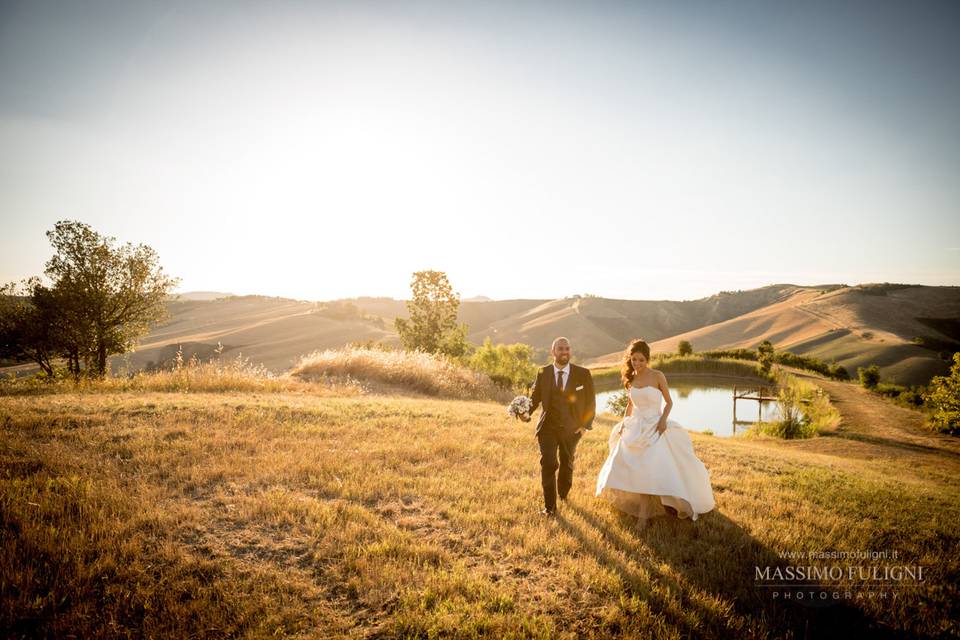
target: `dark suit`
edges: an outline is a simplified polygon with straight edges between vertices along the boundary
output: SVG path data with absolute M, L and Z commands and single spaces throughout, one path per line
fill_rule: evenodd
M 540 369 L 533 385 L 531 415 L 540 405 L 544 408 L 538 420 L 536 432 L 541 453 L 540 464 L 545 506 L 550 511 L 556 510 L 557 493 L 564 499 L 572 487 L 575 450 L 584 430 L 592 429 L 596 402 L 592 376 L 589 369 L 570 363 L 569 380 L 565 380 L 562 390 L 557 387 L 556 372 L 552 363 Z

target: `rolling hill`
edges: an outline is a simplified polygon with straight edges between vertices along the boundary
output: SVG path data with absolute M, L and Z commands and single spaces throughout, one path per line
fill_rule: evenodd
M 830 290 L 798 287 L 791 291 L 785 291 L 782 299 L 739 316 L 657 340 L 650 345 L 654 351 L 675 351 L 680 340 L 689 340 L 696 351 L 715 349 L 754 347 L 764 340 L 769 340 L 776 348 L 840 363 L 853 373 L 858 366 L 879 365 L 883 379 L 896 381 L 903 384 L 920 384 L 947 371 L 947 363 L 939 354 L 960 348 L 960 287 L 942 287 L 895 285 L 861 285 L 854 287 L 837 287 Z M 613 351 L 591 362 L 595 365 L 607 365 L 619 362 L 621 352 Z
M 554 337 L 564 335 L 571 340 L 576 356 L 582 359 L 623 348 L 630 339 L 640 337 L 650 340 L 657 340 L 709 324 L 726 320 L 763 307 L 783 296 L 785 290 L 793 289 L 792 285 L 773 285 L 765 288 L 742 292 L 726 292 L 695 301 L 667 301 L 617 300 L 592 297 L 577 297 L 548 301 L 490 323 L 489 329 L 471 331 L 470 338 L 478 341 L 488 334 L 497 342 L 523 342 L 543 351 L 544 356 Z M 464 316 L 471 311 L 464 309 Z
M 679 340 L 689 340 L 697 350 L 754 346 L 769 339 L 777 348 L 841 363 L 854 373 L 857 366 L 879 364 L 883 378 L 907 384 L 921 383 L 948 370 L 942 353 L 960 349 L 960 287 L 937 287 L 913 285 L 803 286 L 780 284 L 744 291 L 723 292 L 702 299 L 686 301 L 617 300 L 580 295 L 556 300 L 537 299 L 495 300 L 476 298 L 461 302 L 460 320 L 469 326 L 468 340 L 479 345 L 488 335 L 497 343 L 526 342 L 534 347 L 538 361 L 546 361 L 550 343 L 558 334 L 567 336 L 573 344 L 575 360 L 596 366 L 618 363 L 622 349 L 632 338 L 643 337 L 658 351 L 675 351 Z M 243 356 L 277 373 L 291 368 L 301 355 L 354 342 L 379 341 L 396 344 L 393 318 L 407 316 L 405 301 L 388 298 L 361 297 L 330 302 L 314 302 L 267 296 L 230 296 L 207 299 L 211 294 L 187 295 L 168 303 L 171 317 L 142 339 L 135 352 L 110 360 L 113 371 L 134 370 L 172 363 L 179 346 L 187 359 L 194 355 L 203 360 L 213 356 L 220 342 L 224 358 Z M 24 364 L 3 371 L 26 372 L 34 368 Z
M 633 337 L 642 336 L 649 340 L 656 340 L 732 318 L 763 307 L 782 298 L 786 293 L 798 289 L 793 285 L 773 285 L 754 290 L 720 293 L 710 297 L 691 301 L 668 301 L 620 300 L 586 296 L 575 296 L 556 300 L 530 299 L 495 301 L 463 301 L 460 308 L 460 321 L 467 323 L 469 330 L 468 339 L 478 344 L 488 335 L 497 343 L 522 342 L 533 346 L 541 357 L 545 357 L 551 342 L 556 336 L 565 335 L 572 341 L 576 358 L 585 359 L 598 356 L 623 347 Z M 391 323 L 394 317 L 406 317 L 406 307 L 402 301 L 383 298 L 356 298 L 348 300 L 368 313 L 382 316 Z
M 347 306 L 332 308 L 320 303 L 262 296 L 234 296 L 208 301 L 187 300 L 168 303 L 172 318 L 154 329 L 128 357 L 128 364 L 120 357 L 112 358 L 111 365 L 115 371 L 127 366 L 132 370 L 170 363 L 181 345 L 185 360 L 194 355 L 203 360 L 213 356 L 218 343 L 223 344 L 222 357 L 229 358 L 240 355 L 277 373 L 292 368 L 300 356 L 313 350 L 338 347 L 352 341 L 379 340 L 389 337 L 391 332 L 381 318 L 360 313 Z

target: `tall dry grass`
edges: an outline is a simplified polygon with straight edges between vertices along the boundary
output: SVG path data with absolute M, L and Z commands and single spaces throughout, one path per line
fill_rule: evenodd
M 362 392 L 360 385 L 348 380 L 325 380 L 314 383 L 283 375 L 274 375 L 261 365 L 251 363 L 247 358 L 239 357 L 206 362 L 177 360 L 177 365 L 168 370 L 148 372 L 143 371 L 130 375 L 112 375 L 101 379 L 81 377 L 78 381 L 68 376 L 59 376 L 53 379 L 37 376 L 0 380 L 0 395 L 45 395 L 65 393 L 96 394 L 105 393 L 140 392 L 218 393 L 223 392 L 308 393 L 320 395 L 355 395 Z
M 65 393 L 91 394 L 125 392 L 223 393 L 227 392 L 300 393 L 344 396 L 373 393 L 407 394 L 411 393 L 439 397 L 479 400 L 508 401 L 512 394 L 498 386 L 487 376 L 444 357 L 420 352 L 378 350 L 364 347 L 346 347 L 336 350 L 317 351 L 302 357 L 295 367 L 283 375 L 274 375 L 265 368 L 241 357 L 206 362 L 177 360 L 175 365 L 168 370 L 74 380 L 69 376 L 13 378 L 0 380 L 0 395 L 45 395 Z
M 464 399 L 504 401 L 509 400 L 511 393 L 500 388 L 486 375 L 472 370 L 444 357 L 426 353 L 397 350 L 386 351 L 359 347 L 348 347 L 342 349 L 318 351 L 302 357 L 290 372 L 290 376 L 297 379 L 309 381 L 342 380 L 354 381 L 373 390 L 394 391 L 411 391 L 431 396 Z
M 831 402 L 828 394 L 812 382 L 798 378 L 779 366 L 771 372 L 776 379 L 776 393 L 781 416 L 777 421 L 756 423 L 744 435 L 748 436 L 765 435 L 788 439 L 805 438 L 813 437 L 822 432 L 833 432 L 841 422 L 841 414 Z

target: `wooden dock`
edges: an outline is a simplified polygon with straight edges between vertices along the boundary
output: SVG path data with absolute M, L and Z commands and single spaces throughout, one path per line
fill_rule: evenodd
M 765 386 L 744 388 L 734 386 L 733 395 L 733 414 L 734 430 L 737 423 L 737 400 L 751 400 L 758 401 L 758 422 L 762 421 L 762 402 L 767 401 L 778 401 L 777 396 L 773 395 L 771 389 Z

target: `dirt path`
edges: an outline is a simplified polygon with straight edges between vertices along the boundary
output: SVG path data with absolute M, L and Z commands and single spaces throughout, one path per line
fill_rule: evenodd
M 871 460 L 884 458 L 894 463 L 885 470 L 893 476 L 907 469 L 924 473 L 936 469 L 938 475 L 960 475 L 960 438 L 934 433 L 924 426 L 926 415 L 919 411 L 901 407 L 855 384 L 830 380 L 805 372 L 794 370 L 793 374 L 822 387 L 842 416 L 841 424 L 834 430 L 821 433 L 821 437 L 804 442 L 799 448 L 831 454 Z

